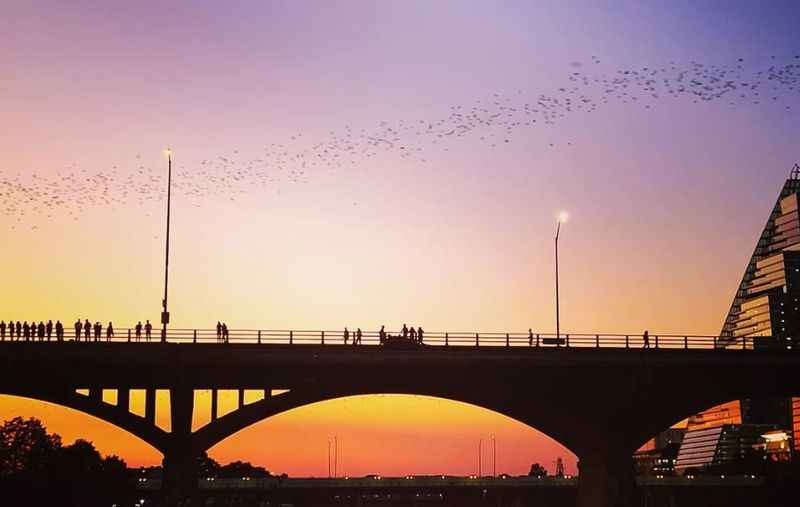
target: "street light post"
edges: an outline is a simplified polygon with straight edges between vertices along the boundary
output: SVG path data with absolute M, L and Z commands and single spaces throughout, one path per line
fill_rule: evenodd
M 556 344 L 560 346 L 560 313 L 559 282 L 559 266 L 558 262 L 559 258 L 558 251 L 558 243 L 561 224 L 567 220 L 568 216 L 566 212 L 562 211 L 558 216 L 557 223 L 557 228 L 555 238 L 555 279 L 556 301 L 556 332 L 557 330 Z
M 167 326 L 169 322 L 168 301 L 168 284 L 169 262 L 170 219 L 171 203 L 171 149 L 167 148 L 166 152 L 168 159 L 168 176 L 167 199 L 166 232 L 165 268 L 164 296 L 162 302 L 161 324 L 162 322 L 161 342 L 166 342 L 167 332 Z
M 482 439 L 479 439 L 478 446 L 478 477 L 479 479 L 482 475 Z
M 492 438 L 493 450 L 493 477 L 497 477 L 496 470 L 496 460 L 497 456 L 496 449 L 496 439 L 494 435 L 492 435 L 491 440 Z

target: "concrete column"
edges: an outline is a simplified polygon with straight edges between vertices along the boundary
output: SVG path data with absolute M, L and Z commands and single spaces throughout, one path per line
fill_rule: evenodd
M 156 394 L 155 389 L 149 388 L 145 390 L 145 414 L 144 416 L 146 421 L 151 424 L 155 424 L 155 420 L 156 404 Z
M 577 507 L 631 507 L 635 505 L 635 482 L 632 457 L 626 446 L 620 446 L 619 450 L 587 453 L 580 456 L 579 467 L 579 478 Z
M 240 409 L 244 407 L 244 389 L 239 389 L 238 392 L 238 408 Z
M 89 389 L 89 398 L 94 401 L 99 402 L 103 401 L 102 400 L 102 390 L 103 389 L 94 387 Z
M 126 413 L 130 411 L 130 390 L 127 388 L 122 388 L 117 390 L 117 407 L 126 412 Z
M 164 454 L 163 465 L 163 476 L 161 494 L 163 500 L 162 505 L 189 505 L 186 500 L 193 497 L 197 489 L 198 477 L 198 457 L 187 447 L 177 445 L 172 447 L 170 451 Z
M 217 389 L 211 389 L 211 421 L 217 420 L 218 416 L 218 393 Z
M 178 387 L 170 389 L 170 403 L 171 423 L 170 442 L 164 453 L 163 470 L 162 494 L 166 505 L 176 505 L 183 504 L 187 498 L 191 498 L 197 489 L 198 471 L 198 452 L 192 447 L 191 432 L 191 425 L 193 412 L 194 396 L 193 388 Z

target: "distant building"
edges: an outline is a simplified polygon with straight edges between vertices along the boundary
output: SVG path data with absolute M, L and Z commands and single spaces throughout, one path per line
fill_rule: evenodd
M 713 407 L 688 418 L 686 429 L 690 431 L 695 430 L 718 427 L 725 425 L 742 424 L 741 402 L 737 400 Z
M 670 428 L 649 441 L 633 455 L 636 475 L 649 476 L 666 476 L 674 474 L 674 467 L 679 450 L 684 437 L 685 429 L 677 428 Z
M 736 293 L 723 325 L 721 336 L 724 344 L 734 346 L 745 338 L 766 337 L 793 338 L 798 330 L 798 320 L 800 304 L 796 304 L 800 295 L 798 255 L 800 251 L 800 215 L 798 211 L 798 195 L 800 191 L 800 166 L 796 165 L 784 185 L 763 229 Z
M 756 244 L 721 330 L 720 346 L 754 348 L 765 347 L 789 349 L 800 347 L 800 165 L 796 164 L 782 188 Z M 707 410 L 688 419 L 687 426 L 687 437 L 698 438 L 701 434 L 696 431 L 733 425 L 770 425 L 786 430 L 794 442 L 795 451 L 800 450 L 800 399 L 755 397 L 750 399 L 732 401 Z
M 726 424 L 719 426 L 691 429 L 687 430 L 678 452 L 674 467 L 675 471 L 680 474 L 684 474 L 688 471 L 700 471 L 712 467 L 718 467 L 722 465 L 732 465 L 744 461 L 763 441 L 762 435 L 776 429 L 771 426 L 744 424 Z
M 792 427 L 793 451 L 795 456 L 800 456 L 800 398 L 791 398 L 792 406 Z
M 760 452 L 764 459 L 775 461 L 788 461 L 792 459 L 792 452 L 791 435 L 783 430 L 772 430 L 762 434 L 760 439 L 753 447 Z

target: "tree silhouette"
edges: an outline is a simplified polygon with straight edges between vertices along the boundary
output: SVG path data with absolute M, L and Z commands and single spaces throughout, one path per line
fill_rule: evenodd
M 539 477 L 543 477 L 547 476 L 547 471 L 542 465 L 538 463 L 531 464 L 530 470 L 527 476 Z
M 115 456 L 103 458 L 90 441 L 80 440 L 64 447 L 58 434 L 49 434 L 39 420 L 15 418 L 4 422 L 0 428 L 0 488 L 8 505 L 57 505 L 94 506 L 120 504 L 133 497 L 134 491 L 131 476 L 124 461 Z
M 46 466 L 53 458 L 57 450 L 61 448 L 61 439 L 57 434 L 49 435 L 40 421 L 34 418 L 26 419 L 16 417 L 3 423 L 0 427 L 0 477 L 16 476 L 43 472 Z

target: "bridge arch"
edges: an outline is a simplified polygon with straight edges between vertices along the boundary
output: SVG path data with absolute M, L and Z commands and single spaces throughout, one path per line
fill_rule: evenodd
M 0 395 L 16 397 L 45 402 L 68 408 L 103 421 L 132 435 L 162 454 L 168 445 L 169 433 L 148 422 L 145 418 L 138 416 L 113 405 L 74 392 L 36 391 L 4 388 L 0 391 Z
M 339 389 L 333 390 L 305 389 L 299 388 L 272 398 L 267 398 L 245 406 L 213 421 L 195 431 L 193 435 L 193 450 L 197 453 L 205 451 L 243 430 L 260 422 L 292 410 L 323 402 L 373 395 L 394 395 L 417 396 L 466 404 L 472 407 L 489 411 L 509 418 L 541 433 L 566 449 L 574 455 L 578 453 L 559 437 L 560 432 L 546 416 L 538 418 L 534 415 L 545 410 L 533 410 L 522 412 L 485 398 L 434 392 L 433 390 L 397 389 Z

